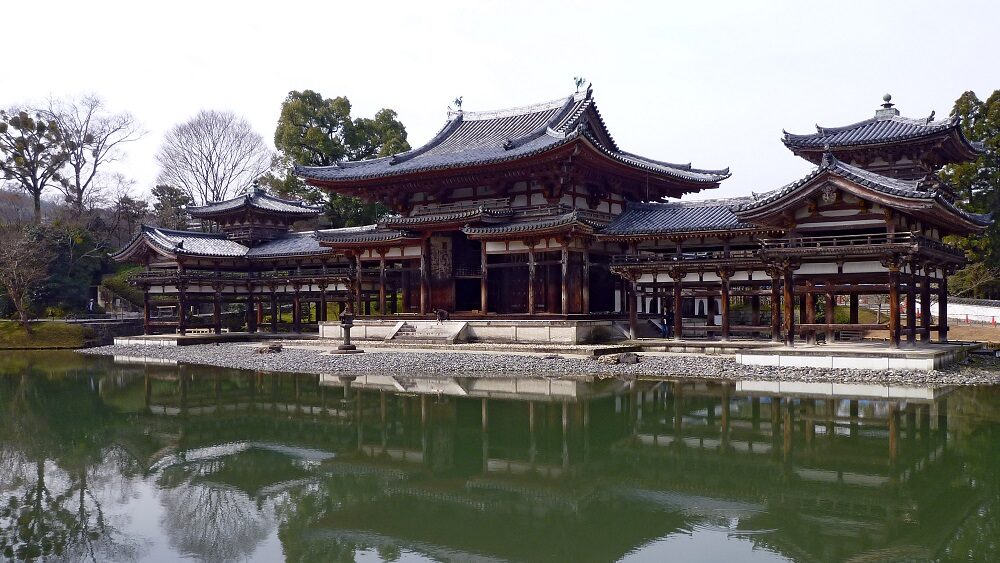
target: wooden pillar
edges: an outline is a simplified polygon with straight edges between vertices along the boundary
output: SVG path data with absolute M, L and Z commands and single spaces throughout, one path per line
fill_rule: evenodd
M 561 311 L 563 315 L 569 314 L 569 291 L 568 287 L 569 275 L 569 252 L 568 241 L 563 243 L 561 253 Z M 631 290 L 635 294 L 635 286 L 633 282 Z
M 222 299 L 221 292 L 218 288 L 214 291 L 213 308 L 213 326 L 215 335 L 221 334 L 222 323 L 221 319 Z
M 812 281 L 806 281 L 805 308 L 805 324 L 815 324 L 815 313 L 816 311 L 814 294 L 812 290 L 814 289 Z M 816 329 L 811 329 L 807 331 L 807 342 L 810 344 L 816 344 Z
M 534 240 L 526 241 L 528 246 L 528 314 L 531 315 L 535 314 L 536 308 L 536 268 L 534 248 L 535 242 Z
M 185 291 L 183 286 L 179 288 L 178 299 L 178 333 L 182 336 L 186 334 L 186 313 L 187 303 L 185 297 Z
M 247 297 L 246 314 L 247 331 L 254 334 L 257 330 L 257 314 L 255 302 L 255 298 L 251 290 Z
M 301 300 L 299 287 L 294 287 L 292 313 L 293 331 L 297 333 L 301 332 Z
M 772 274 L 770 298 L 771 300 L 771 317 L 770 321 L 771 329 L 771 342 L 781 342 L 781 290 L 782 282 L 779 272 L 775 271 Z
M 378 310 L 380 315 L 386 315 L 386 259 L 385 261 L 384 251 L 380 253 L 379 269 L 380 267 L 379 278 Z
M 488 271 L 487 262 L 486 241 L 481 241 L 481 281 L 480 285 L 481 295 L 481 301 L 480 308 L 482 316 L 488 314 Z
M 921 313 L 920 341 L 925 343 L 930 342 L 931 332 L 930 328 L 931 324 L 930 285 L 931 283 L 930 270 L 926 265 L 924 268 L 924 275 L 922 276 L 920 297 Z
M 149 291 L 149 286 L 143 286 L 143 334 L 147 335 L 151 334 L 151 309 Z
M 429 270 L 430 266 L 429 247 L 429 239 L 425 237 L 421 241 L 420 268 L 420 292 L 419 313 L 422 315 L 428 314 L 431 306 L 430 299 L 430 283 Z
M 890 348 L 898 348 L 900 340 L 900 320 L 899 297 L 899 267 L 897 262 L 893 262 L 888 265 L 889 271 L 888 277 L 889 297 L 889 321 L 890 343 Z
M 916 316 L 916 298 L 917 300 L 916 285 L 917 279 L 916 270 L 911 261 L 910 266 L 910 276 L 906 287 L 907 291 L 906 298 L 906 313 L 907 317 L 906 334 L 906 341 L 909 346 L 915 346 L 917 341 Z
M 827 291 L 825 298 L 824 316 L 827 324 L 826 337 L 826 344 L 833 343 L 835 339 L 835 331 L 834 326 L 836 323 L 836 295 L 831 291 Z
M 721 307 L 721 339 L 725 341 L 729 339 L 730 335 L 730 277 L 729 272 L 720 272 L 721 285 L 720 294 L 721 299 L 720 303 Z
M 938 312 L 938 342 L 947 342 L 948 324 L 947 308 L 948 300 L 947 277 L 947 271 L 942 268 L 942 276 L 939 281 Z
M 859 294 L 855 293 L 850 294 L 849 315 L 849 324 L 859 324 Z
M 682 299 L 682 284 L 683 274 L 680 274 L 679 277 L 674 277 L 673 292 L 674 334 L 674 340 L 681 340 L 683 337 Z
M 280 314 L 279 313 L 277 292 L 275 288 L 271 288 L 270 300 L 271 318 L 271 333 L 278 333 L 278 322 Z
M 630 338 L 634 340 L 639 337 L 637 336 L 638 327 L 637 302 L 636 282 L 632 280 L 627 280 L 627 300 L 629 327 Z
M 794 346 L 795 336 L 794 301 L 794 276 L 793 271 L 790 267 L 786 267 L 784 271 L 783 297 L 784 329 L 786 346 Z
M 590 294 L 589 290 L 590 278 L 590 267 L 589 252 L 585 250 L 581 254 L 582 260 L 582 285 L 581 289 L 582 311 L 583 314 L 590 314 Z
M 355 265 L 356 267 L 355 274 L 354 295 L 352 296 L 354 303 L 354 310 L 356 315 L 361 315 L 365 313 L 365 303 L 363 303 L 363 268 L 360 253 L 355 255 Z

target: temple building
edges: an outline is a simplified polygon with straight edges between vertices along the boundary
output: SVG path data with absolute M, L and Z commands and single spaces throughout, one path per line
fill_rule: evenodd
M 848 333 L 888 327 L 892 344 L 947 337 L 947 275 L 965 263 L 962 251 L 943 242 L 945 236 L 982 232 L 991 219 L 960 210 L 954 191 L 935 176 L 942 165 L 973 160 L 983 149 L 963 136 L 958 119 L 902 118 L 887 96 L 873 118 L 843 127 L 818 127 L 814 135 L 785 134 L 783 142 L 795 154 L 818 165 L 809 175 L 773 191 L 725 200 L 678 201 L 685 196 L 718 187 L 729 175 L 729 169 L 704 169 L 642 157 L 622 150 L 604 123 L 590 88 L 551 102 L 500 111 L 450 111 L 442 129 L 425 145 L 393 156 L 323 167 L 297 167 L 295 173 L 313 187 L 386 205 L 390 211 L 374 225 L 294 233 L 292 222 L 317 216 L 319 209 L 253 191 L 247 196 L 188 210 L 216 227 L 209 233 L 177 232 L 147 227 L 115 258 L 145 263 L 148 271 L 137 278 L 147 296 L 147 328 L 187 329 L 184 303 L 212 301 L 217 332 L 224 303 L 245 303 L 247 331 L 258 330 L 269 311 L 270 330 L 279 330 L 281 303 L 292 303 L 292 331 L 315 319 L 324 336 L 337 336 L 334 323 L 325 323 L 331 301 L 354 311 L 366 337 L 390 338 L 402 321 L 446 316 L 463 324 L 466 338 L 580 341 L 667 334 L 674 337 L 759 338 L 782 342 L 832 340 Z M 890 309 L 886 323 L 860 323 L 860 296 L 885 295 Z M 166 323 L 149 318 L 149 295 L 177 300 L 180 315 Z M 914 310 L 929 311 L 932 297 L 940 309 L 937 324 Z M 838 299 L 850 304 L 846 322 L 835 322 Z M 906 327 L 901 326 L 900 302 L 905 295 Z

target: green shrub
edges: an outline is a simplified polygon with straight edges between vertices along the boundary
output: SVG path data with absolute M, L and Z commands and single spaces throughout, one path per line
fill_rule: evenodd
M 130 279 L 137 273 L 142 270 L 139 266 L 130 267 L 124 268 L 115 273 L 107 275 L 101 280 L 101 286 L 111 291 L 129 302 L 136 307 L 142 307 L 143 303 L 143 292 L 130 284 Z

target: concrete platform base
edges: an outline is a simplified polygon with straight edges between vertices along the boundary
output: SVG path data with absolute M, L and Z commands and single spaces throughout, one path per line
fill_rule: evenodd
M 418 330 L 416 335 L 401 340 L 422 341 L 429 343 L 441 342 L 541 343 L 578 344 L 611 341 L 617 334 L 610 320 L 521 320 L 493 319 L 452 321 L 437 326 L 435 321 L 374 319 L 354 319 L 352 338 L 359 340 L 397 341 L 398 331 L 405 325 L 415 326 Z M 340 323 L 330 321 L 318 324 L 321 338 L 342 339 Z M 440 331 L 422 338 L 419 334 L 434 330 L 438 326 L 442 327 Z
M 942 368 L 965 359 L 970 352 L 981 347 L 981 343 L 965 343 L 929 344 L 911 348 L 890 349 L 883 343 L 834 343 L 826 345 L 802 345 L 789 348 L 784 346 L 753 350 L 743 350 L 735 354 L 737 362 L 744 365 L 783 367 L 803 367 L 841 369 L 902 369 L 922 371 L 929 371 Z
M 636 346 L 647 352 L 665 352 L 731 355 L 746 351 L 777 348 L 782 344 L 766 341 L 736 340 L 725 341 L 709 339 L 685 339 L 681 340 L 669 339 L 640 339 L 627 341 L 626 344 Z
M 296 333 L 281 333 L 259 332 L 254 333 L 242 332 L 232 332 L 220 334 L 189 334 L 185 335 L 173 334 L 143 335 L 114 338 L 114 345 L 140 346 L 144 345 L 171 346 L 199 345 L 221 343 L 236 343 L 281 340 L 300 340 L 317 339 L 317 335 L 312 335 Z

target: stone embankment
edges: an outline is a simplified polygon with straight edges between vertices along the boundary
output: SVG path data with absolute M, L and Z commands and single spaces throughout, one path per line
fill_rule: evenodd
M 327 355 L 316 349 L 299 349 L 286 347 L 279 353 L 259 354 L 254 346 L 227 345 L 161 346 L 107 346 L 82 350 L 86 354 L 140 357 L 230 368 L 262 371 L 356 375 L 376 374 L 437 377 L 445 376 L 498 377 L 548 377 L 571 378 L 578 377 L 617 378 L 653 377 L 772 381 L 788 381 L 885 384 L 892 385 L 979 385 L 1000 384 L 1000 362 L 993 358 L 973 357 L 969 363 L 943 371 L 930 371 L 798 368 L 782 368 L 739 365 L 731 357 L 698 355 L 640 354 L 638 363 L 606 363 L 591 357 L 548 355 L 391 351 L 387 350 L 354 355 Z

